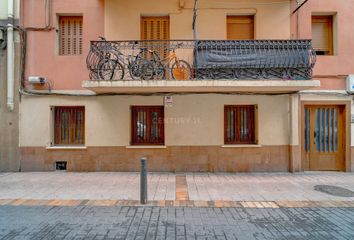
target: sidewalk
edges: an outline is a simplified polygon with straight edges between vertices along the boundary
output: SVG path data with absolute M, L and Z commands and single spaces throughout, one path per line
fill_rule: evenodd
M 284 173 L 221 174 L 195 173 L 176 174 L 170 173 L 148 173 L 148 200 L 153 201 L 228 201 L 354 201 L 354 174 L 350 173 L 328 172 L 306 172 L 296 174 Z M 50 172 L 34 173 L 0 173 L 0 199 L 69 200 L 139 200 L 139 173 L 111 173 L 105 172 L 83 173 Z M 344 188 L 347 194 L 346 198 L 337 192 L 333 195 L 314 190 L 315 185 L 329 185 Z
M 325 172 L 317 173 L 310 172 L 297 174 L 284 173 L 274 174 L 188 174 L 149 173 L 149 203 L 142 207 L 139 203 L 139 173 L 74 173 L 52 172 L 50 173 L 8 173 L 0 174 L 0 239 L 151 239 L 232 239 L 236 240 L 267 239 L 354 239 L 353 223 L 354 219 L 354 197 L 339 197 L 314 190 L 315 185 L 328 185 L 342 187 L 338 189 L 332 187 L 332 193 L 349 195 L 354 192 L 354 174 Z

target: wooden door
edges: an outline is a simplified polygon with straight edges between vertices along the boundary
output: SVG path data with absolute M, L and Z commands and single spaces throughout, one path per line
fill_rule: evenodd
M 155 40 L 153 41 L 145 43 L 145 46 L 154 50 L 159 53 L 161 59 L 167 56 L 167 48 L 169 47 L 170 33 L 170 29 L 169 31 L 170 26 L 169 17 L 167 16 L 157 16 L 159 17 L 152 16 L 147 17 L 141 17 L 141 40 Z M 155 41 L 160 40 L 162 41 Z
M 141 17 L 141 40 L 169 40 L 170 36 L 169 31 L 169 17 L 167 16 L 164 16 L 160 17 Z
M 314 170 L 345 171 L 345 163 L 344 152 L 345 144 L 343 130 L 344 132 L 344 108 L 340 106 L 305 106 L 304 117 L 304 131 L 303 138 L 304 142 L 303 147 L 304 159 L 304 170 Z

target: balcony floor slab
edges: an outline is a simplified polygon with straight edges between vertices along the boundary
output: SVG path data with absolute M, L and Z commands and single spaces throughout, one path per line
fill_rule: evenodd
M 171 93 L 206 93 L 221 92 L 230 93 L 234 92 L 269 93 L 289 93 L 316 88 L 320 86 L 320 81 L 316 80 L 270 80 L 265 80 L 192 80 L 188 81 L 184 80 L 128 80 L 106 81 L 85 81 L 82 83 L 82 87 L 95 92 L 98 94 L 117 93 L 126 94 Z

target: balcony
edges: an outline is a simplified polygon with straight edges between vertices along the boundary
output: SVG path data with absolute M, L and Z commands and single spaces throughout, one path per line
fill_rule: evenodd
M 83 87 L 99 93 L 144 93 L 159 92 L 163 93 L 170 92 L 262 92 L 280 93 L 293 92 L 318 87 L 319 81 L 312 80 L 312 72 L 315 62 L 315 53 L 312 48 L 310 40 L 260 40 L 238 41 L 206 40 L 136 41 L 93 41 L 87 59 L 90 81 L 83 81 Z

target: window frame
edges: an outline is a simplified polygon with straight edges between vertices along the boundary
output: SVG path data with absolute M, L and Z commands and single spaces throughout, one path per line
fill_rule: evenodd
M 224 105 L 224 145 L 257 145 L 258 143 L 258 136 L 257 138 L 258 132 L 258 105 L 256 104 L 239 104 L 235 105 Z M 234 136 L 235 136 L 233 141 L 229 141 L 227 137 L 228 128 L 227 127 L 227 110 L 233 109 L 237 109 L 235 108 L 249 108 L 249 109 L 253 108 L 253 118 L 252 123 L 253 121 L 253 126 L 251 138 L 249 141 L 237 141 L 237 130 L 238 129 L 234 128 Z M 241 126 L 237 128 L 241 129 Z
M 67 147 L 65 146 L 72 147 L 84 147 L 86 143 L 86 110 L 85 106 L 53 106 L 49 109 L 51 109 L 52 113 L 51 112 L 52 118 L 51 122 L 52 126 L 51 145 L 53 147 Z M 81 137 L 83 142 L 81 143 L 57 143 L 56 140 L 56 134 L 57 130 L 56 121 L 57 121 L 56 117 L 56 113 L 57 109 L 61 109 L 59 108 L 66 109 L 81 109 L 83 114 L 83 118 L 82 122 L 83 124 L 82 129 L 83 131 L 82 132 L 83 136 Z
M 165 131 L 164 116 L 164 112 L 165 110 L 163 105 L 135 105 L 130 107 L 131 123 L 131 138 L 130 145 L 133 146 L 164 146 L 165 144 Z M 148 141 L 137 141 L 136 129 L 136 125 L 137 119 L 135 115 L 135 109 L 144 109 L 148 112 L 147 119 L 147 127 L 146 125 L 147 130 L 146 131 L 148 135 Z M 155 109 L 156 111 L 156 108 L 161 115 L 161 116 L 157 118 L 162 118 L 162 122 L 157 124 L 159 125 L 158 126 L 162 140 L 157 142 L 151 142 L 151 131 L 149 134 L 151 120 L 151 116 L 150 113 Z

